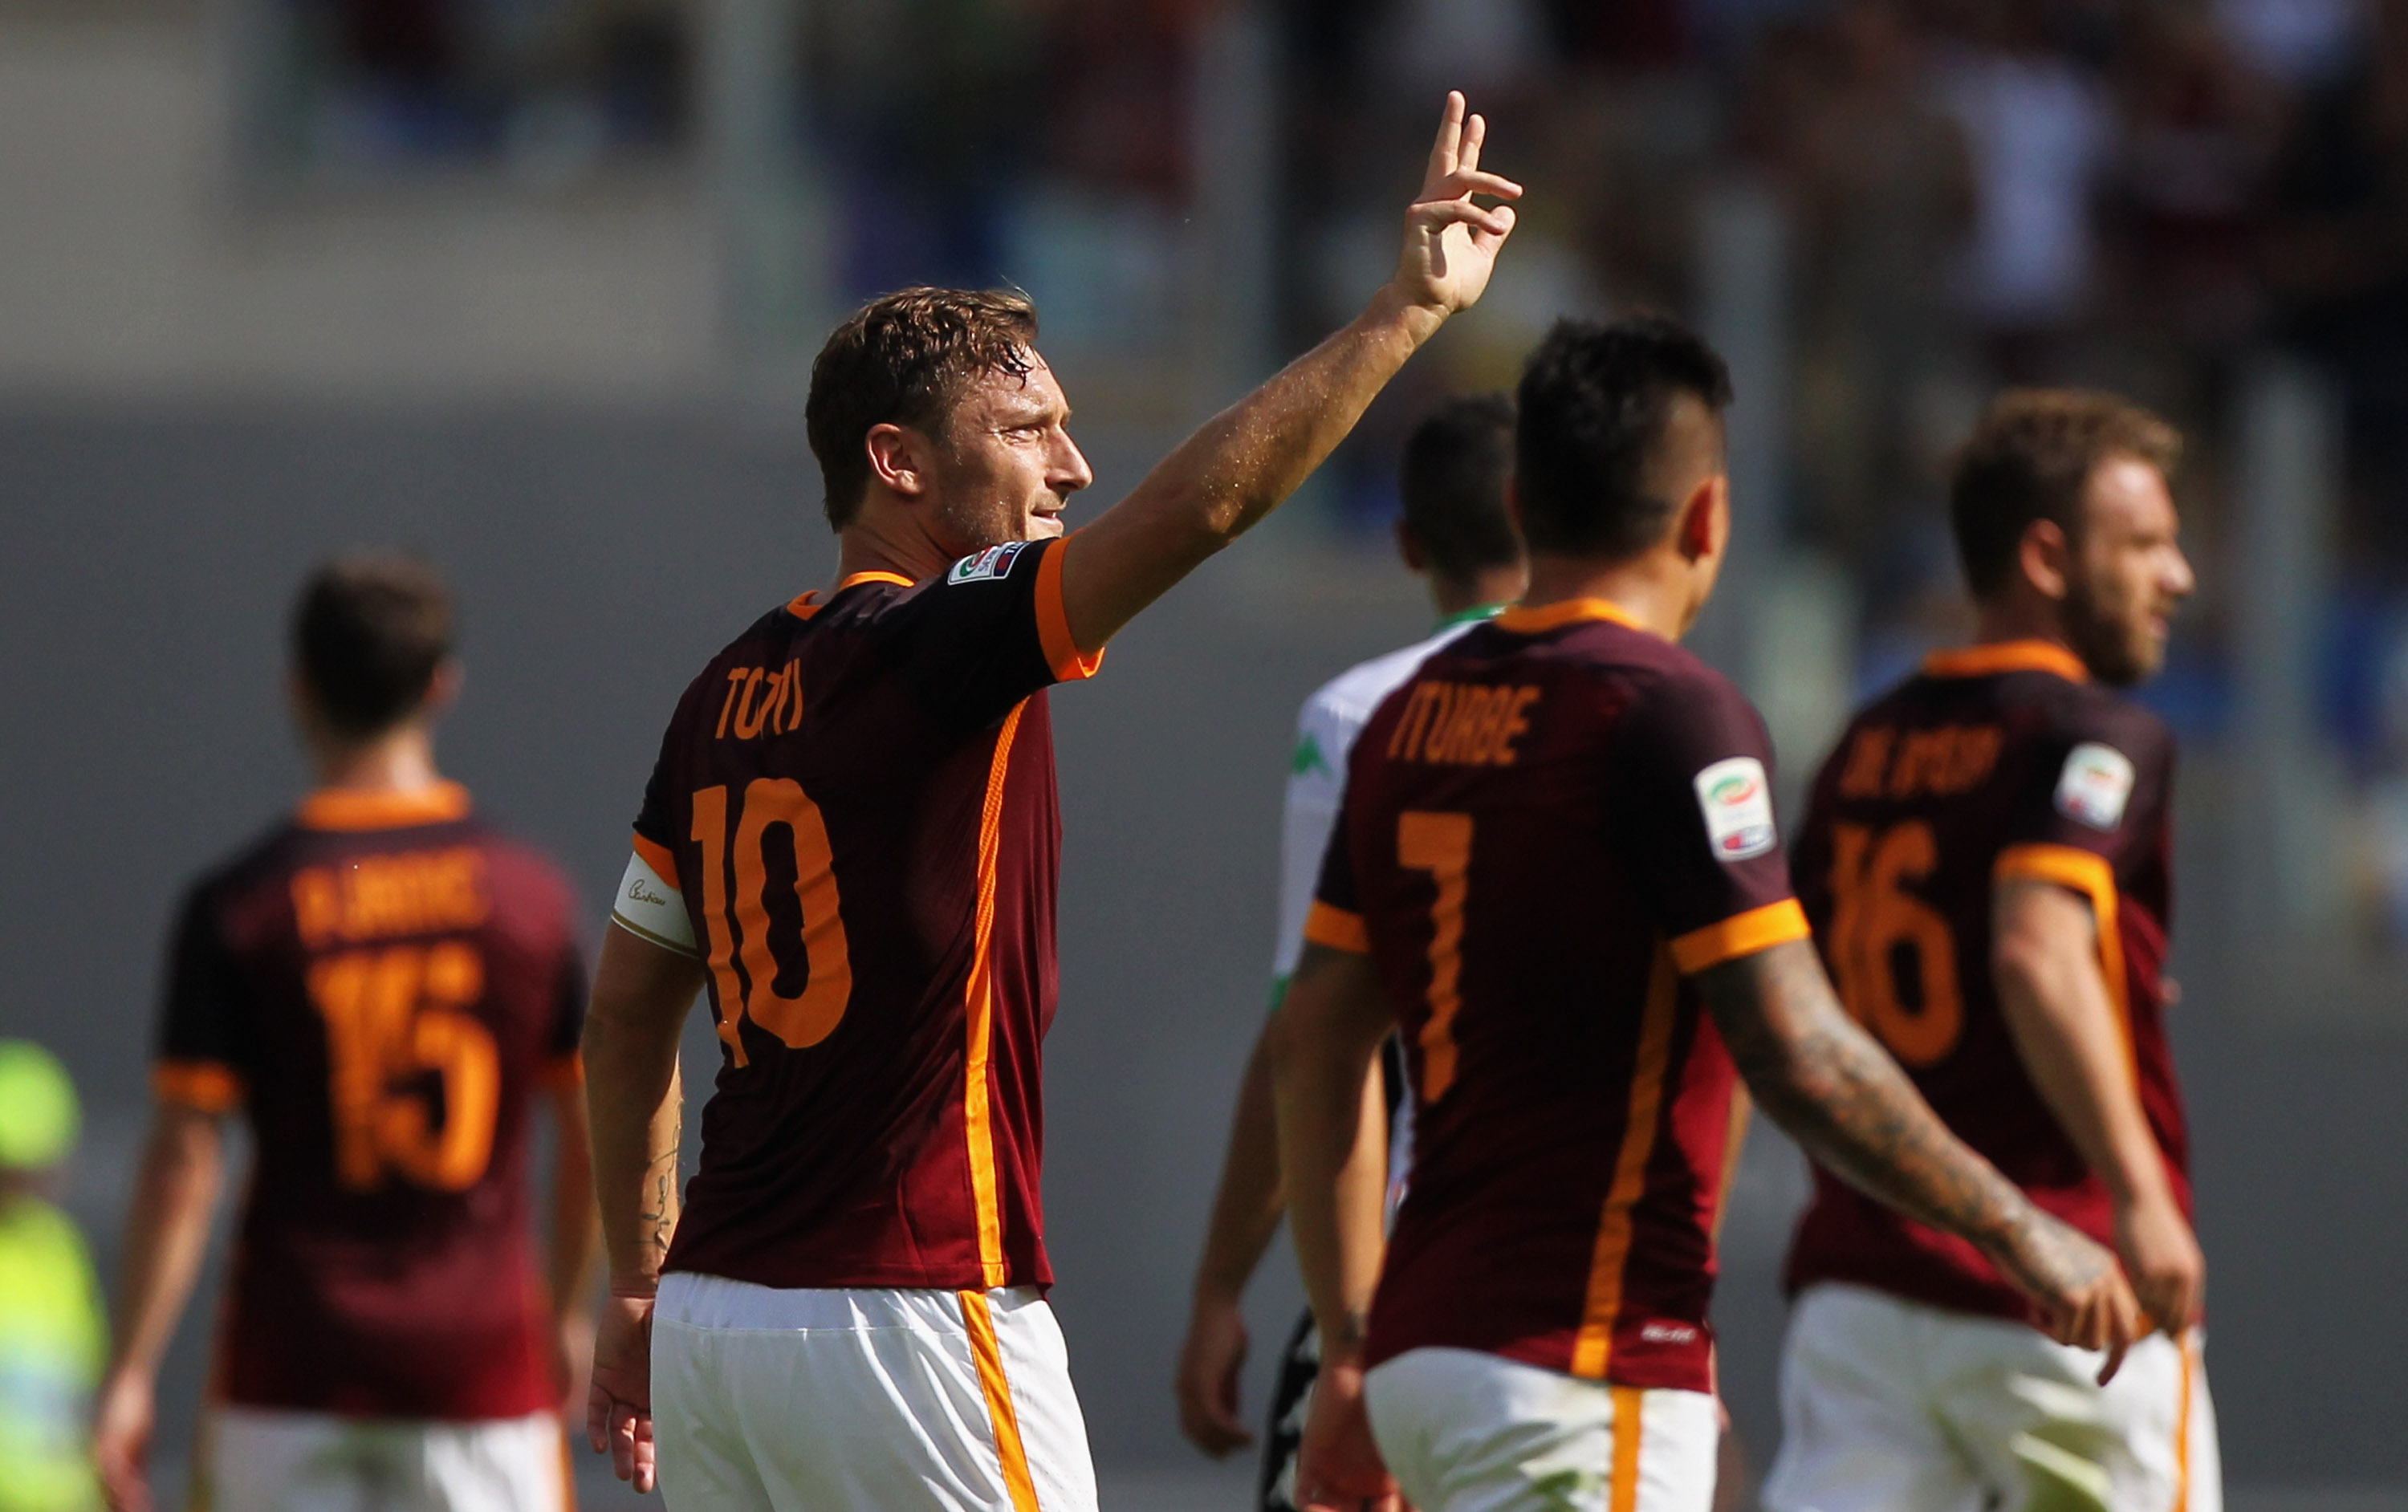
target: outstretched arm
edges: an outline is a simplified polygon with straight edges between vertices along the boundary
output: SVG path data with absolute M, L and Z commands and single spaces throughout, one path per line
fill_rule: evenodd
M 2205 1289 L 2204 1258 L 2173 1193 L 2165 1161 L 2142 1107 L 2128 1052 L 2098 957 L 2097 924 L 2087 900 L 2051 881 L 2007 878 L 1997 884 L 1992 969 L 2007 1027 L 2036 1089 L 2114 1202 L 2120 1255 L 2148 1317 L 2176 1334 L 2197 1320 Z
M 649 1385 L 649 1338 L 652 1299 L 679 1211 L 678 1152 L 682 1122 L 678 1048 L 681 1021 L 704 982 L 701 962 L 648 942 L 614 924 L 607 929 L 582 1038 L 593 1163 L 609 1281 L 609 1295 L 598 1323 L 588 1407 L 589 1438 L 595 1451 L 609 1450 L 615 1473 L 640 1491 L 652 1490 L 654 1477 Z
M 158 1107 L 143 1153 L 129 1220 L 111 1364 L 98 1399 L 93 1451 L 106 1493 L 117 1512 L 145 1512 L 151 1505 L 146 1462 L 154 1420 L 157 1373 L 199 1273 L 222 1182 L 224 1147 L 218 1115 L 173 1104 Z
M 1063 549 L 1063 603 L 1071 635 L 1082 650 L 1096 650 L 1138 613 L 1266 515 L 1297 488 L 1353 428 L 1377 393 L 1449 316 L 1479 299 L 1514 220 L 1510 206 L 1478 206 L 1473 194 L 1517 199 L 1521 186 L 1478 167 L 1486 124 L 1451 93 L 1420 193 L 1408 211 L 1398 272 L 1357 319 L 1211 421 L 1159 464 L 1126 499 L 1075 534 Z
M 1401 1500 L 1373 1445 L 1363 1408 L 1361 1356 L 1371 1300 L 1383 1258 L 1385 1152 L 1381 1134 L 1362 1118 L 1364 1086 L 1393 1019 L 1369 956 L 1308 944 L 1271 1033 L 1281 1169 L 1295 1244 L 1321 1337 L 1321 1365 L 1297 1472 L 1299 1505 L 1306 1508 L 1363 1506 L 1393 1512 Z
M 2138 1306 L 2113 1255 L 2034 1207 L 2017 1188 L 1948 1131 L 1891 1059 L 1841 1007 L 1811 943 L 1795 939 L 1710 967 L 1695 978 L 1756 1103 L 1820 1163 L 1877 1199 L 1915 1220 L 1971 1240 L 2040 1307 L 2051 1334 L 2062 1342 L 2107 1352 L 2101 1381 L 2114 1375 L 2136 1330 Z

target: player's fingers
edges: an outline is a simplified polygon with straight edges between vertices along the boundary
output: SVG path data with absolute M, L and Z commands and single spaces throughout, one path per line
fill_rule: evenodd
M 1524 187 L 1515 181 L 1498 174 L 1459 169 L 1440 181 L 1438 193 L 1428 197 L 1455 199 L 1470 194 L 1483 194 L 1509 200 L 1519 198 L 1525 192 Z
M 632 1481 L 638 1473 L 636 1414 L 626 1404 L 614 1402 L 610 1411 L 609 1444 L 614 1476 L 624 1481 Z
M 1507 207 L 1484 208 L 1467 200 L 1440 200 L 1416 205 L 1410 213 L 1414 228 L 1435 235 L 1448 225 L 1457 223 L 1501 237 L 1511 233 L 1514 220 Z
M 609 1447 L 608 1438 L 611 1403 L 608 1394 L 598 1384 L 589 1388 L 586 1413 L 589 1448 L 595 1453 L 605 1452 Z
M 1476 169 L 1484 141 L 1486 127 L 1484 117 L 1473 112 L 1468 118 L 1459 149 L 1456 166 L 1457 170 L 1467 172 Z
M 1455 170 L 1457 163 L 1466 108 L 1465 96 L 1458 91 L 1449 91 L 1429 159 L 1425 184 L 1434 184 Z
M 634 1472 L 630 1482 L 638 1492 L 649 1493 L 657 1486 L 656 1448 L 652 1431 L 652 1423 L 648 1414 L 637 1418 L 637 1432 L 635 1439 Z

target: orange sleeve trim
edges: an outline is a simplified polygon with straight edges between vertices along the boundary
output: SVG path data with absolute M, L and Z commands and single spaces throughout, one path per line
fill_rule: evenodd
M 1310 906 L 1303 933 L 1308 942 L 1327 948 L 1358 954 L 1368 954 L 1371 950 L 1367 927 L 1361 915 L 1335 907 L 1315 899 Z
M 243 1103 L 245 1092 L 242 1077 L 232 1068 L 219 1063 L 196 1061 L 165 1061 L 155 1065 L 152 1074 L 153 1093 L 160 1102 L 208 1114 L 223 1114 Z
M 681 889 L 675 857 L 670 850 L 638 833 L 633 836 L 634 852 L 642 859 L 661 879 L 671 887 Z
M 1106 652 L 1101 648 L 1090 654 L 1079 650 L 1068 624 L 1061 578 L 1063 559 L 1068 539 L 1065 537 L 1063 542 L 1044 551 L 1036 584 L 1036 610 L 1041 649 L 1054 676 L 1058 681 L 1078 681 L 1093 677 L 1101 666 Z
M 1681 973 L 1687 975 L 1787 942 L 1810 938 L 1811 929 L 1799 903 L 1793 898 L 1752 909 L 1679 936 L 1670 942 L 1670 950 Z
M 2112 864 L 2097 853 L 2073 847 L 2043 843 L 2009 847 L 2000 853 L 1993 866 L 1994 880 L 2020 879 L 2048 882 L 2082 894 L 2092 905 L 2100 970 L 2117 1020 L 2117 1027 L 2137 1086 L 2139 1073 L 2131 1029 L 2128 986 L 2120 937 L 2117 888 Z
M 538 1071 L 538 1084 L 549 1090 L 566 1091 L 580 1087 L 585 1079 L 580 1051 L 573 1051 L 548 1060 Z

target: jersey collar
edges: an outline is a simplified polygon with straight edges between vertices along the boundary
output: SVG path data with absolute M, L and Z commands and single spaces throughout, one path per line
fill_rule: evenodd
M 357 832 L 401 828 L 452 821 L 466 818 L 471 806 L 468 792 L 457 782 L 444 781 L 431 788 L 406 792 L 322 789 L 308 795 L 300 806 L 295 819 L 303 828 L 319 831 Z
M 1977 678 L 2019 671 L 2045 672 L 2080 684 L 2090 679 L 2086 668 L 2077 656 L 2062 646 L 2042 640 L 2025 639 L 1934 651 L 1926 660 L 1922 666 L 1926 676 L 1947 678 Z
M 1435 633 L 1469 623 L 1496 619 L 1509 606 L 1502 603 L 1477 605 L 1440 618 L 1433 628 Z
M 882 582 L 908 588 L 913 586 L 912 580 L 899 574 L 880 570 L 868 570 L 849 575 L 839 581 L 830 598 L 860 584 L 867 582 Z M 826 606 L 818 598 L 817 591 L 807 591 L 794 597 L 785 607 L 797 618 L 808 620 Z
M 1517 606 L 1504 610 L 1494 620 L 1500 629 L 1518 634 L 1537 635 L 1575 623 L 1605 621 L 1645 633 L 1646 628 L 1628 611 L 1606 598 L 1584 597 L 1532 607 Z

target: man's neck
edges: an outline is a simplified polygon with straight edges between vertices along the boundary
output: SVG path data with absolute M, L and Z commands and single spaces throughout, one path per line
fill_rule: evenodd
M 1677 641 L 1687 628 L 1692 613 L 1690 579 L 1680 558 L 1661 550 L 1652 550 L 1637 558 L 1612 562 L 1582 557 L 1532 555 L 1523 606 L 1533 608 L 1582 599 L 1603 599 L 1622 609 L 1641 627 L 1668 640 Z
M 2039 641 L 2072 649 L 2056 609 L 2049 602 L 2023 596 L 2009 596 L 1978 605 L 1974 642 L 1978 644 Z
M 838 585 L 864 572 L 890 572 L 916 583 L 941 574 L 953 558 L 917 526 L 917 518 L 901 510 L 886 511 L 866 502 L 861 511 L 838 533 L 839 553 L 836 581 Z
M 1475 612 L 1492 610 L 1520 598 L 1526 576 L 1519 566 L 1487 569 L 1466 578 L 1453 578 L 1433 572 L 1428 578 L 1432 606 L 1440 623 L 1444 624 Z
M 322 738 L 312 741 L 310 752 L 321 789 L 362 792 L 410 793 L 430 791 L 445 781 L 433 761 L 431 735 L 423 722 L 413 722 L 380 735 L 358 741 Z

